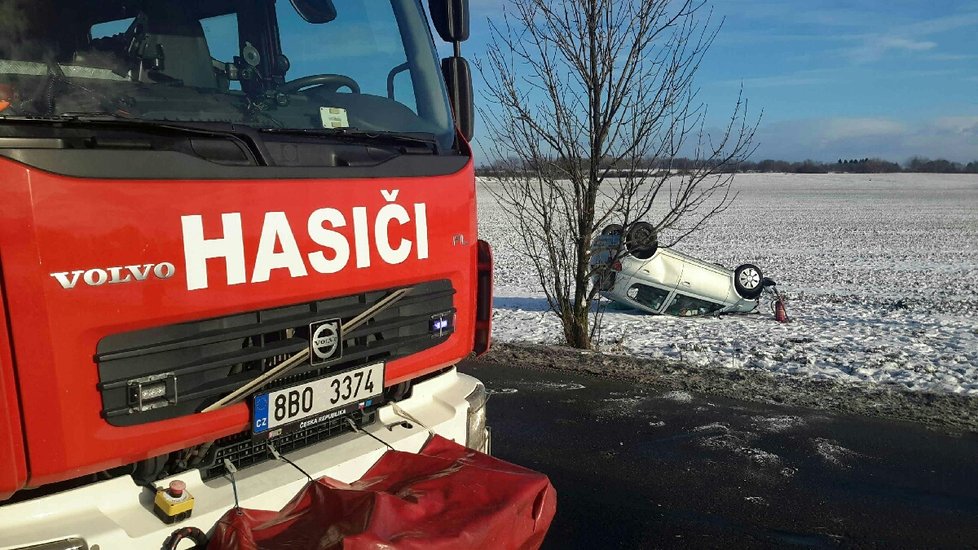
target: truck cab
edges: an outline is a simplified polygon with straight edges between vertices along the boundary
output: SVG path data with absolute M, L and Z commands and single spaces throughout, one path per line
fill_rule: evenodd
M 488 349 L 491 305 L 491 254 L 477 235 L 471 136 L 471 78 L 457 45 L 468 36 L 467 2 L 405 0 L 39 0 L 0 0 L 0 396 L 0 548 L 157 547 L 172 529 L 153 515 L 153 489 L 177 480 L 196 496 L 194 523 L 206 530 L 234 503 L 276 510 L 296 492 L 306 475 L 275 456 L 285 455 L 309 474 L 354 481 L 388 447 L 416 451 L 433 432 L 480 450 L 488 450 L 484 386 L 453 368 L 460 360 Z M 441 38 L 455 45 L 456 55 L 438 61 L 428 17 Z

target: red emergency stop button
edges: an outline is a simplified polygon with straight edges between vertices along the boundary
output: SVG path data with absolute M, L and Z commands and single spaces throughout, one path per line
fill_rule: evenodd
M 186 485 L 183 481 L 175 480 L 170 482 L 167 492 L 170 497 L 175 498 L 180 498 L 183 494 L 186 489 Z

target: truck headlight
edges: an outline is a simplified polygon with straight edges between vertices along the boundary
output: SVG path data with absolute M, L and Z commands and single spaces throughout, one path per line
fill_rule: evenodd
M 485 386 L 480 381 L 475 388 L 466 398 L 468 404 L 466 446 L 474 450 L 488 453 L 487 436 L 487 424 L 486 407 L 488 395 Z

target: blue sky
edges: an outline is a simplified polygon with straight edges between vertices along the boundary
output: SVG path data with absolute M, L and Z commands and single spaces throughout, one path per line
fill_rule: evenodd
M 978 160 L 978 0 L 860 0 L 716 0 L 713 5 L 715 19 L 724 18 L 723 27 L 698 76 L 701 97 L 721 124 L 720 115 L 731 111 L 741 84 L 754 112 L 764 111 L 757 139 L 759 147 L 754 159 L 779 158 L 790 160 L 879 157 L 902 162 L 915 155 L 963 161 Z M 487 18 L 498 17 L 506 0 L 471 0 L 473 39 L 464 45 L 463 53 L 472 60 L 483 55 L 488 29 Z

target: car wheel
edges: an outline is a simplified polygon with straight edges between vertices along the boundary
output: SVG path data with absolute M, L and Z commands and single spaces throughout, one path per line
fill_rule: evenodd
M 658 247 L 657 235 L 654 227 L 649 222 L 635 222 L 629 226 L 625 234 L 625 243 L 628 253 L 639 259 L 645 260 L 651 258 L 655 253 Z
M 745 264 L 736 268 L 734 272 L 734 283 L 736 291 L 744 298 L 749 299 L 755 299 L 760 296 L 763 290 L 762 280 L 764 279 L 761 271 L 757 266 L 750 264 Z

